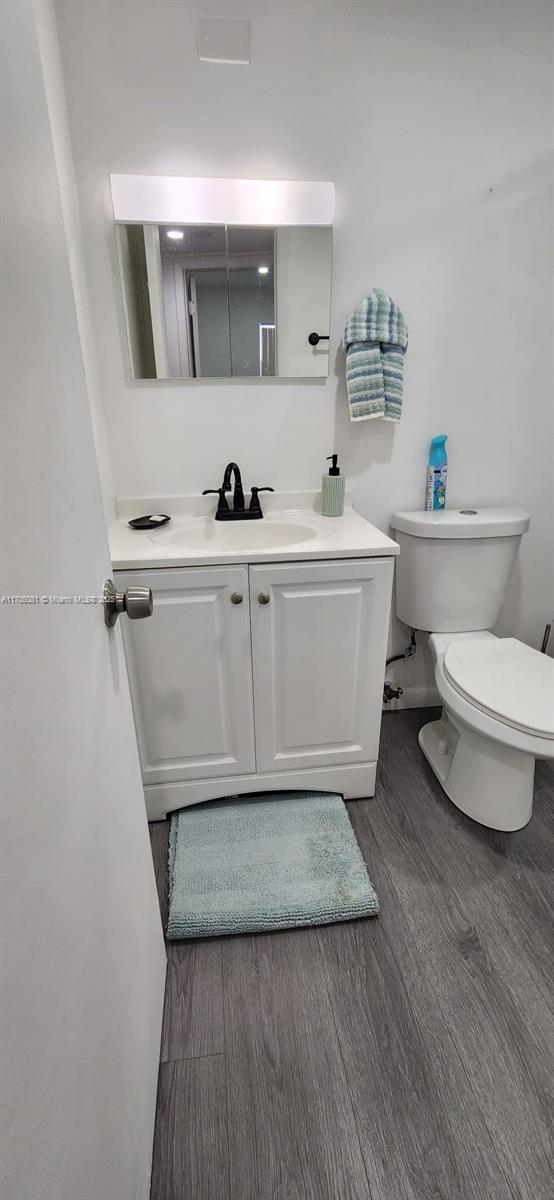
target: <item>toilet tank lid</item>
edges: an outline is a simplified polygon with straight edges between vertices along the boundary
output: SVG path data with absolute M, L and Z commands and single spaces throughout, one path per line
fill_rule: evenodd
M 510 536 L 519 535 L 527 531 L 530 524 L 530 517 L 525 511 L 515 508 L 473 508 L 469 505 L 463 508 L 426 511 L 405 511 L 394 513 L 391 519 L 391 525 L 394 530 L 424 538 L 449 539 L 463 539 Z

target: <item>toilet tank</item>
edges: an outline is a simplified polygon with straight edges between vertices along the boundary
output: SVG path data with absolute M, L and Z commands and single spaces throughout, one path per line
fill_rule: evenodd
M 390 521 L 401 551 L 396 564 L 396 613 L 400 620 L 411 628 L 436 632 L 461 632 L 490 629 L 497 623 L 522 536 L 530 524 L 529 514 L 517 509 L 469 509 L 395 513 Z

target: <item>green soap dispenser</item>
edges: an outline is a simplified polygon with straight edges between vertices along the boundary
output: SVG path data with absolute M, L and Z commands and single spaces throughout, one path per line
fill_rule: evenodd
M 323 516 L 333 517 L 343 516 L 345 492 L 345 477 L 340 473 L 340 469 L 337 464 L 339 455 L 333 454 L 327 458 L 333 462 L 328 474 L 322 475 L 321 511 Z

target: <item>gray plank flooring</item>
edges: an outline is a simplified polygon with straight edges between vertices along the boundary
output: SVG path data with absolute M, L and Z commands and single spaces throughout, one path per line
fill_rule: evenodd
M 228 1194 L 228 1145 L 225 1084 L 225 1064 L 223 1054 L 199 1058 L 191 1058 L 161 1064 L 158 1088 L 157 1115 L 154 1144 L 151 1194 L 164 1200 L 189 1200 L 198 1197 L 220 1200 Z
M 554 858 L 554 774 L 547 764 L 537 764 L 534 817 L 525 830 L 510 835 L 488 831 L 463 816 L 448 802 L 418 748 L 417 729 L 436 714 L 421 709 L 384 715 L 377 791 L 374 799 L 349 803 L 350 817 L 381 901 L 381 917 L 313 929 L 168 944 L 168 972 L 150 1200 L 549 1200 L 552 1195 L 554 1018 L 553 864 Z M 167 821 L 150 826 L 162 917 L 167 909 Z

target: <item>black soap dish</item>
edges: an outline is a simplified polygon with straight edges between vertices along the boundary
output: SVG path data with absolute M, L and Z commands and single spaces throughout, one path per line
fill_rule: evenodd
M 170 521 L 171 517 L 166 514 L 150 514 L 131 519 L 128 523 L 130 527 L 140 530 L 149 530 L 161 527 Z

